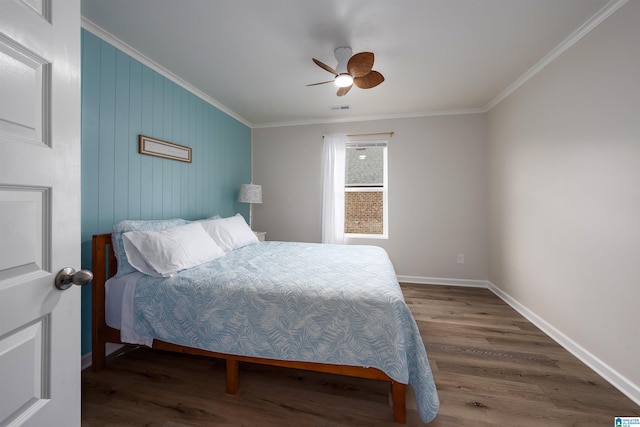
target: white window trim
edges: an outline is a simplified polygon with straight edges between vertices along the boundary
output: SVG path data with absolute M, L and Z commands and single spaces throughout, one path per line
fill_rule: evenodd
M 381 146 L 385 147 L 383 154 L 383 185 L 382 189 L 383 195 L 383 234 L 371 234 L 345 233 L 345 238 L 352 239 L 388 239 L 389 234 L 388 219 L 388 190 L 389 186 L 388 173 L 388 141 L 385 139 L 374 139 L 370 138 L 366 140 L 358 139 L 353 139 L 348 136 L 346 148 L 377 147 Z M 351 192 L 380 191 L 380 187 L 374 187 L 369 190 L 361 187 L 359 188 L 347 188 L 345 185 L 345 192 Z

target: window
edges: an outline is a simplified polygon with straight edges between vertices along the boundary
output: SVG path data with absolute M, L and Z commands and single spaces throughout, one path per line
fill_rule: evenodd
M 386 238 L 388 234 L 387 181 L 387 141 L 347 141 L 346 147 L 345 206 L 345 233 L 350 237 L 369 237 Z

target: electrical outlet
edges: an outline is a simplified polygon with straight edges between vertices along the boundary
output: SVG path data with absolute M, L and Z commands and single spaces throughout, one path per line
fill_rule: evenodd
M 464 262 L 464 254 L 458 254 L 457 257 L 457 263 L 463 264 Z

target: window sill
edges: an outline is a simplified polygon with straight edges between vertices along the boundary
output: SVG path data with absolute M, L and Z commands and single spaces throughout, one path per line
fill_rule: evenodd
M 348 239 L 388 239 L 388 235 L 384 234 L 355 234 L 345 233 L 345 238 Z

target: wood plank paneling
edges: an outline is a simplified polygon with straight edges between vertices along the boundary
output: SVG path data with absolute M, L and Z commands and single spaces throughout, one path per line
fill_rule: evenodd
M 100 68 L 98 109 L 99 107 L 98 140 L 94 142 L 98 144 L 98 169 L 93 172 L 98 174 L 98 187 L 91 190 L 98 192 L 97 224 L 99 229 L 104 229 L 114 223 L 114 204 L 115 190 L 114 181 L 116 176 L 114 155 L 115 149 L 115 90 L 116 86 L 115 77 L 115 68 L 116 48 L 106 43 L 101 43 L 99 53 Z
M 130 58 L 129 91 L 129 118 L 127 140 L 131 141 L 136 139 L 142 128 L 142 77 L 143 67 L 141 63 Z M 143 156 L 136 156 L 137 148 L 133 143 L 128 148 L 128 176 L 133 178 L 128 178 L 128 214 L 130 219 L 141 219 L 141 205 L 142 185 L 140 176 L 142 176 L 140 172 Z
M 117 168 L 113 183 L 114 189 L 125 188 L 129 188 L 129 174 L 130 170 L 128 166 L 130 155 L 130 144 L 115 143 L 115 141 L 129 141 L 130 100 L 129 97 L 130 92 L 129 88 L 130 76 L 130 57 L 120 51 L 116 51 L 115 102 L 115 109 L 114 113 L 115 117 L 114 128 L 115 137 L 114 142 L 114 164 Z M 127 192 L 119 191 L 115 191 L 113 197 L 114 221 L 122 220 L 127 218 L 129 214 L 128 205 L 129 198 Z
M 248 205 L 235 202 L 239 184 L 251 182 L 251 129 L 214 107 L 205 101 L 87 31 L 82 29 L 82 268 L 91 268 L 91 235 L 110 231 L 114 222 L 123 219 L 161 219 L 180 217 L 193 220 L 216 215 L 228 216 L 240 211 L 248 220 Z M 186 163 L 138 154 L 138 134 L 146 135 L 191 147 L 193 151 L 193 163 Z M 90 287 L 82 290 L 83 354 L 90 352 Z
M 154 102 L 153 95 L 153 79 L 154 71 L 144 66 L 142 68 L 142 113 L 141 134 L 153 136 L 153 106 Z M 141 162 L 140 178 L 141 186 L 141 218 L 149 218 L 153 217 L 152 202 L 152 190 L 153 180 L 151 178 L 153 174 L 153 158 L 148 156 L 140 156 Z

